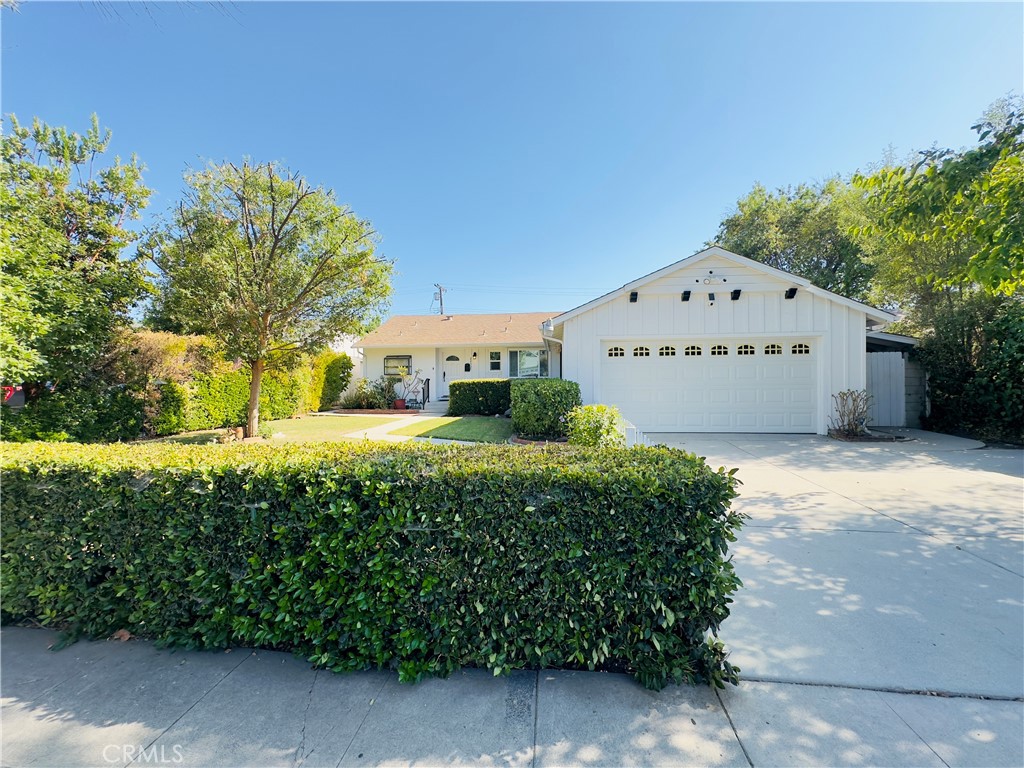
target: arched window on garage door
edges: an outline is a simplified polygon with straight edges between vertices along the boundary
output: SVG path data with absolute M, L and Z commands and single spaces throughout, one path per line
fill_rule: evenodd
M 650 357 L 650 349 L 645 346 L 638 346 L 633 349 L 633 357 Z
M 697 345 L 688 345 L 684 350 L 684 356 L 702 356 L 702 348 Z
M 781 355 L 783 351 L 782 346 L 778 344 L 769 344 L 765 346 L 764 353 L 766 355 Z
M 810 345 L 802 343 L 792 345 L 792 355 L 810 355 Z
M 715 345 L 711 347 L 710 356 L 728 356 L 728 347 L 725 345 Z
M 741 344 L 737 349 L 737 355 L 746 356 L 750 356 L 755 354 L 756 350 L 754 346 L 749 344 Z
M 609 347 L 607 355 L 611 358 L 622 357 L 626 356 L 623 348 L 618 346 Z
M 676 351 L 675 347 L 671 346 L 663 346 L 659 348 L 659 357 L 672 357 L 676 356 Z

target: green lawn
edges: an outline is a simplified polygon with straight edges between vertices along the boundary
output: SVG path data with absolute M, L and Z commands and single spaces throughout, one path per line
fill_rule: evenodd
M 441 417 L 423 420 L 391 432 L 391 434 L 491 443 L 506 442 L 512 433 L 511 420 L 503 418 L 476 416 L 465 416 L 463 417 Z
M 361 433 L 368 428 L 385 425 L 398 420 L 394 417 L 355 415 L 351 416 L 309 416 L 297 419 L 285 419 L 265 422 L 275 435 L 272 442 L 297 442 L 360 439 Z M 193 444 L 208 443 L 224 430 L 212 430 L 164 438 L 166 442 Z
M 326 441 L 342 439 L 360 438 L 360 433 L 367 429 L 388 424 L 397 420 L 398 418 L 367 415 L 353 415 L 351 416 L 309 416 L 298 419 L 286 419 L 267 422 L 275 436 L 273 440 L 285 442 Z M 284 437 L 279 437 L 279 432 Z

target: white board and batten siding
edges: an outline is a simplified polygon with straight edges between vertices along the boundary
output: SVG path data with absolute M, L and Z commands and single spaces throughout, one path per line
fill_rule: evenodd
M 799 287 L 794 299 L 784 299 L 785 289 L 795 284 L 722 256 L 712 256 L 636 287 L 638 301 L 631 303 L 627 292 L 570 316 L 562 322 L 563 377 L 580 383 L 583 402 L 617 405 L 629 421 L 645 432 L 697 431 L 712 432 L 797 432 L 826 434 L 833 407 L 831 394 L 846 389 L 866 388 L 865 335 L 867 314 L 853 306 Z M 685 348 L 699 346 L 703 354 L 686 356 Z M 710 355 L 713 347 L 724 347 L 727 354 Z M 649 355 L 634 356 L 635 348 L 648 348 Z M 622 348 L 622 356 L 609 357 L 612 347 Z M 741 289 L 739 300 L 729 298 L 733 289 Z M 684 290 L 692 291 L 688 302 L 680 298 Z M 674 355 L 660 354 L 665 347 L 674 349 Z

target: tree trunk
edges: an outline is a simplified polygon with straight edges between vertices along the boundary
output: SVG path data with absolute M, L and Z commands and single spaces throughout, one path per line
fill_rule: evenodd
M 262 377 L 265 369 L 265 362 L 262 358 L 252 362 L 251 367 L 250 393 L 247 414 L 246 437 L 255 437 L 258 435 L 259 423 L 259 399 L 261 388 Z

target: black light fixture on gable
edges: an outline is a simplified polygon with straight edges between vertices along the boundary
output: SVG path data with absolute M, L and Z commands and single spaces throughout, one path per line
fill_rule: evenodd
M 791 287 L 786 290 L 785 295 L 785 299 L 793 299 L 796 294 L 798 289 L 795 287 Z
M 737 301 L 740 297 L 741 293 L 741 289 L 735 289 L 731 291 L 731 301 Z
M 636 303 L 638 299 L 638 292 L 636 291 L 632 291 L 629 295 L 629 302 L 632 303 Z
M 690 301 L 691 291 L 688 290 L 681 292 L 681 301 L 686 302 Z

